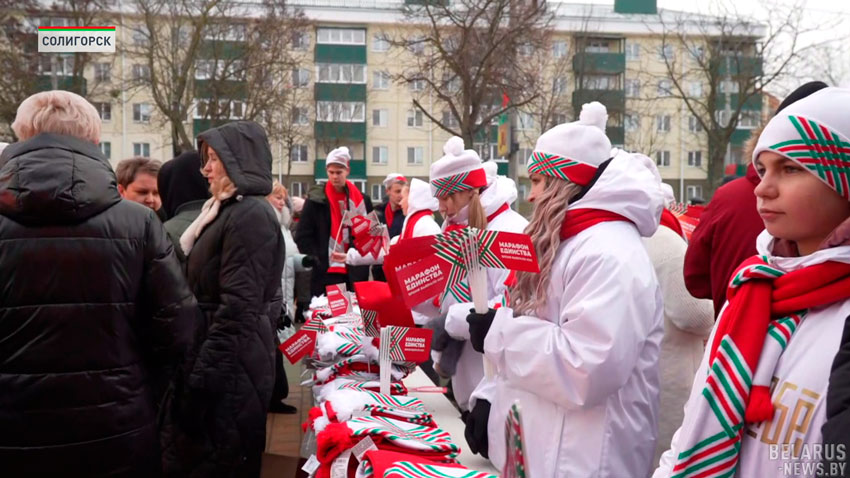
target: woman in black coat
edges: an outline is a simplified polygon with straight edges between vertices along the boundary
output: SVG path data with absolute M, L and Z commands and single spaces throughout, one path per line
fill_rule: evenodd
M 187 271 L 189 283 L 207 320 L 206 335 L 200 339 L 196 357 L 172 408 L 177 417 L 165 433 L 165 468 L 169 474 L 200 476 L 258 476 L 265 442 L 265 425 L 274 379 L 274 348 L 273 323 L 279 317 L 280 303 L 279 289 L 283 263 L 284 244 L 278 221 L 265 197 L 272 189 L 270 148 L 264 130 L 254 122 L 235 122 L 203 132 L 197 139 L 205 173 L 214 196 L 204 205 L 201 213 L 183 234 L 179 243 L 188 257 Z

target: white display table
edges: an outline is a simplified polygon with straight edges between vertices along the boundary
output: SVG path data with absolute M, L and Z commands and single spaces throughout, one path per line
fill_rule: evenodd
M 411 392 L 409 395 L 420 399 L 433 416 L 439 428 L 449 433 L 454 443 L 461 447 L 461 453 L 458 459 L 462 465 L 474 470 L 498 474 L 498 473 L 489 460 L 471 452 L 464 436 L 465 425 L 460 418 L 460 413 L 450 401 L 443 394 L 437 393 L 421 393 Z M 410 389 L 416 387 L 435 386 L 421 369 L 417 367 L 417 369 L 402 381 Z

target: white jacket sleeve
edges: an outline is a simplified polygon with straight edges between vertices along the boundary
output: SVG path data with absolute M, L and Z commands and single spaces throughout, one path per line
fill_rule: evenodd
M 383 249 L 380 250 L 377 259 L 370 254 L 368 254 L 364 257 L 354 248 L 350 248 L 347 252 L 346 264 L 354 266 L 370 265 L 383 264 L 384 258 L 384 253 Z
M 560 308 L 552 321 L 530 316 L 512 317 L 511 309 L 499 309 L 485 341 L 485 354 L 496 366 L 501 377 L 513 386 L 532 392 L 552 402 L 569 409 L 600 404 L 624 385 L 631 374 L 646 340 L 660 319 L 660 294 L 652 271 L 636 270 L 633 264 L 605 252 L 587 255 L 570 268 L 554 271 L 550 290 L 561 291 L 558 298 L 553 296 Z
M 469 333 L 468 323 L 466 319 L 474 305 L 471 301 L 452 305 L 448 308 L 445 328 L 448 334 L 454 338 L 460 340 L 468 340 L 470 336 Z M 504 294 L 507 287 L 505 283 L 510 273 L 510 270 L 504 270 L 487 268 L 488 294 L 488 307 L 494 308 L 496 304 L 503 302 Z

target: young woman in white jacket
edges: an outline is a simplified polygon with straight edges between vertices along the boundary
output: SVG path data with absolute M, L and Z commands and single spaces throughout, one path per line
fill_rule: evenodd
M 752 160 L 762 180 L 755 190 L 758 209 L 767 229 L 757 239 L 758 255 L 744 262 L 730 281 L 728 300 L 711 335 L 693 385 L 682 423 L 653 477 L 737 476 L 742 478 L 776 476 L 848 476 L 848 438 L 850 391 L 847 378 L 850 365 L 850 335 L 847 318 L 850 313 L 850 196 L 847 155 L 850 150 L 850 89 L 825 88 L 788 106 L 771 119 L 760 136 Z
M 651 236 L 657 229 L 664 202 L 658 175 L 649 157 L 623 154 L 609 160 L 611 145 L 604 132 L 608 112 L 597 102 L 584 105 L 579 121 L 554 127 L 539 138 L 528 167 L 532 185 L 533 217 L 525 232 L 531 236 L 541 267 L 541 274 L 519 273 L 517 286 L 512 289 L 513 308 L 500 308 L 485 315 L 469 314 L 472 345 L 483 350 L 496 369 L 488 429 L 490 458 L 498 469 L 505 465 L 505 419 L 512 403 L 520 402 L 526 442 L 526 468 L 531 477 L 642 477 L 649 474 L 655 445 L 658 408 L 658 360 L 662 329 L 662 308 L 660 291 L 653 268 L 640 238 Z
M 496 164 L 491 162 L 483 163 L 475 150 L 464 150 L 463 139 L 452 136 L 445 145 L 443 157 L 430 166 L 430 183 L 433 196 L 438 199 L 440 211 L 445 218 L 442 228 L 443 232 L 464 228 L 469 226 L 488 230 L 515 232 L 522 232 L 528 221 L 509 207 L 517 198 L 516 184 L 511 180 L 496 174 Z M 466 342 L 457 364 L 456 373 L 452 377 L 452 388 L 455 400 L 462 411 L 470 410 L 470 395 L 484 376 L 483 357 Z M 472 306 L 470 297 L 459 294 L 448 294 L 440 304 L 439 314 L 447 314 L 445 328 L 454 339 L 465 340 L 469 339 L 469 330 L 465 318 Z M 510 271 L 487 269 L 488 300 L 492 304 L 503 302 Z

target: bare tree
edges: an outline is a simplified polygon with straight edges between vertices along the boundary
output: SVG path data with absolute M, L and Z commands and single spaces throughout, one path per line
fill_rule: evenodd
M 665 70 L 659 81 L 666 81 L 658 86 L 668 89 L 666 96 L 683 102 L 687 112 L 694 116 L 707 136 L 708 150 L 707 172 L 710 191 L 718 186 L 723 176 L 724 162 L 734 131 L 744 122 L 759 123 L 761 116 L 761 106 L 765 89 L 797 69 L 803 55 L 814 46 L 801 47 L 800 38 L 805 32 L 802 23 L 804 9 L 797 5 L 789 7 L 776 3 L 769 4 L 771 15 L 762 23 L 755 23 L 721 7 L 718 3 L 710 17 L 681 14 L 672 22 L 662 20 L 663 27 L 661 49 Z
M 405 50 L 402 54 L 412 57 L 405 62 L 412 65 L 394 77 L 397 82 L 416 85 L 413 105 L 441 129 L 463 138 L 467 146 L 471 146 L 482 130 L 486 132 L 492 121 L 509 110 L 529 104 L 539 96 L 536 84 L 540 79 L 539 71 L 534 70 L 532 62 L 525 62 L 523 58 L 543 46 L 552 17 L 543 0 L 460 0 L 453 2 L 423 2 L 416 4 L 406 4 L 403 10 L 406 20 L 419 34 L 414 37 L 386 37 L 392 46 Z M 436 99 L 431 108 L 422 101 L 423 96 Z M 509 98 L 507 105 L 502 107 L 503 94 Z
M 280 0 L 266 0 L 248 3 L 231 0 L 134 0 L 141 17 L 141 23 L 130 26 L 134 40 L 127 53 L 144 61 L 140 66 L 136 66 L 129 86 L 141 87 L 150 92 L 157 109 L 170 129 L 175 154 L 192 147 L 192 134 L 186 127 L 188 115 L 215 125 L 236 118 L 256 120 L 271 131 L 277 129 L 276 120 L 285 121 L 286 115 L 272 113 L 280 111 L 289 95 L 291 71 L 295 62 L 291 53 L 293 36 L 281 32 L 295 33 L 306 25 L 303 15 L 290 9 Z

